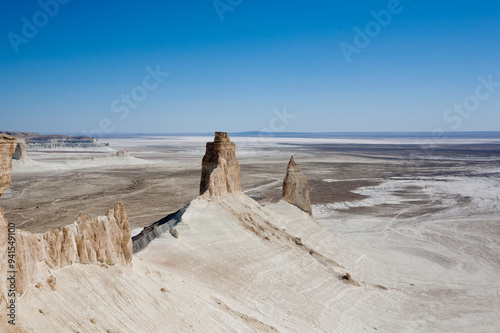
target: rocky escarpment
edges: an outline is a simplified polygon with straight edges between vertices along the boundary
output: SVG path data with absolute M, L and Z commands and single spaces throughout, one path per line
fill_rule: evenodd
M 21 230 L 16 232 L 16 267 L 17 271 L 16 282 L 16 290 L 19 294 L 23 294 L 29 285 L 49 278 L 51 271 L 74 263 L 91 264 L 101 263 L 109 265 L 120 264 L 125 266 L 130 264 L 132 259 L 132 244 L 129 224 L 127 214 L 123 204 L 118 203 L 103 216 L 95 218 L 81 214 L 76 222 L 71 225 L 52 230 L 39 234 L 34 234 Z M 5 218 L 0 228 L 6 228 Z
M 55 135 L 41 135 L 36 133 L 22 132 L 0 132 L 0 135 L 3 134 L 9 135 L 14 137 L 20 141 L 24 141 L 27 148 L 30 149 L 80 149 L 85 148 L 83 149 L 111 150 L 108 143 L 101 143 L 96 138 L 85 136 Z
M 296 206 L 306 212 L 312 216 L 312 210 L 310 201 L 309 190 L 307 181 L 306 177 L 296 163 L 293 156 L 292 156 L 289 162 L 285 179 L 284 179 L 282 188 L 283 190 L 283 195 L 282 199 Z
M 108 211 L 107 215 L 95 218 L 81 214 L 76 222 L 70 225 L 39 234 L 35 234 L 22 230 L 17 230 L 15 224 L 5 219 L 4 213 L 0 208 L 0 304 L 5 304 L 11 284 L 7 279 L 8 272 L 15 272 L 15 290 L 18 296 L 23 294 L 29 285 L 50 279 L 52 272 L 56 269 L 75 263 L 91 264 L 98 263 L 111 265 L 115 264 L 130 265 L 132 258 L 132 243 L 129 223 L 124 204 L 118 203 Z M 12 137 L 0 136 L 0 195 L 11 185 L 11 167 L 15 141 Z
M 226 132 L 216 132 L 214 142 L 208 142 L 206 145 L 206 152 L 202 161 L 202 170 L 200 186 L 200 195 L 204 195 L 210 198 L 214 198 L 222 196 L 229 193 L 236 193 L 241 192 L 240 173 L 239 165 L 235 153 L 235 144 L 229 138 Z
M 14 138 L 8 135 L 0 134 L 0 196 L 10 187 L 11 183 L 12 162 L 11 157 L 14 151 L 15 146 L 16 142 Z

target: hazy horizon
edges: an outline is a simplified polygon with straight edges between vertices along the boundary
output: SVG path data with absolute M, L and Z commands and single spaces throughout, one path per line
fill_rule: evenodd
M 101 137 L 106 138 L 129 136 L 213 136 L 214 132 L 226 132 L 231 136 L 254 136 L 265 135 L 279 137 L 287 137 L 288 135 L 297 136 L 304 135 L 304 137 L 313 136 L 381 136 L 385 135 L 389 136 L 414 137 L 439 137 L 436 133 L 432 132 L 410 131 L 388 131 L 384 132 L 376 131 L 358 132 L 352 131 L 340 132 L 288 132 L 256 131 L 241 131 L 237 132 L 220 129 L 212 132 L 125 132 L 103 133 Z M 442 133 L 442 137 L 461 137 L 465 136 L 482 137 L 500 136 L 500 131 L 457 131 L 455 132 L 448 132 Z M 68 135 L 77 136 L 83 134 L 76 132 L 47 132 L 19 131 L 5 130 L 0 128 L 0 132 L 13 132 L 34 133 L 42 135 Z

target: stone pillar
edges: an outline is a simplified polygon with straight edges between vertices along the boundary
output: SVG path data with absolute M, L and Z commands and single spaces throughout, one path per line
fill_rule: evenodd
M 312 216 L 312 210 L 310 200 L 308 185 L 306 177 L 296 163 L 293 156 L 292 156 L 289 162 L 285 179 L 284 179 L 282 188 L 283 190 L 283 195 L 282 199 L 296 206 L 306 212 Z
M 214 142 L 208 142 L 206 145 L 206 152 L 202 161 L 202 170 L 200 186 L 200 195 L 206 194 L 212 198 L 219 197 L 231 193 L 236 193 L 241 192 L 240 173 L 239 165 L 235 153 L 235 144 L 231 142 L 226 132 L 216 132 Z

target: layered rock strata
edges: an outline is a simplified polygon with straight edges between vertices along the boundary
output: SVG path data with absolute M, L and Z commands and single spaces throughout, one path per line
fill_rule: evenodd
M 22 295 L 30 284 L 46 280 L 53 270 L 76 263 L 89 264 L 95 264 L 100 263 L 109 265 L 120 264 L 126 266 L 130 264 L 132 259 L 132 245 L 129 222 L 124 204 L 118 203 L 103 216 L 95 218 L 81 214 L 76 222 L 70 225 L 38 234 L 33 234 L 23 230 L 16 231 L 16 292 Z M 1 230 L 7 226 L 4 217 L 0 226 Z
M 210 198 L 215 198 L 223 196 L 229 193 L 236 193 L 241 192 L 240 173 L 239 165 L 235 153 L 235 144 L 229 138 L 226 132 L 216 132 L 214 142 L 208 142 L 206 145 L 206 152 L 202 161 L 202 170 L 200 186 L 200 195 L 204 195 Z
M 10 136 L 6 135 L 0 134 L 0 197 L 3 193 L 3 192 L 9 188 L 11 184 L 12 161 L 11 157 L 14 151 L 16 142 L 14 138 Z
M 300 168 L 296 163 L 293 156 L 292 156 L 288 164 L 286 176 L 283 182 L 282 191 L 283 189 L 283 195 L 282 199 L 289 203 L 293 204 L 307 213 L 312 216 L 312 210 L 310 201 L 309 190 L 307 181 L 306 177 L 302 172 Z

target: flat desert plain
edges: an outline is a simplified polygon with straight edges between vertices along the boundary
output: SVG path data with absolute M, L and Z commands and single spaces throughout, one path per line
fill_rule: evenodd
M 339 242 L 361 254 L 350 266 L 377 285 L 384 297 L 373 300 L 360 298 L 359 302 L 368 302 L 373 309 L 363 306 L 364 312 L 345 309 L 353 323 L 367 320 L 372 316 L 387 316 L 387 320 L 377 319 L 380 326 L 372 331 L 428 332 L 500 332 L 500 142 L 496 140 L 452 139 L 423 146 L 413 140 L 393 138 L 363 139 L 258 138 L 232 137 L 241 169 L 242 191 L 263 206 L 279 202 L 288 161 L 292 154 L 308 180 L 314 216 L 317 222 L 335 235 Z M 15 223 L 17 228 L 40 232 L 73 223 L 81 212 L 97 217 L 118 202 L 124 202 L 134 232 L 181 208 L 199 195 L 200 167 L 206 144 L 212 137 L 137 136 L 104 140 L 115 150 L 129 148 L 130 156 L 112 157 L 110 152 L 28 151 L 29 161 L 13 161 L 13 184 L 0 199 L 0 206 L 5 210 L 7 221 Z M 162 260 L 153 254 L 156 243 L 142 254 L 158 266 Z M 344 332 L 356 330 L 357 325 L 344 326 Z M 391 330 L 391 321 L 398 317 L 397 329 Z M 272 306 L 264 302 L 260 306 L 267 306 L 272 312 Z M 403 331 L 401 322 L 407 323 Z

